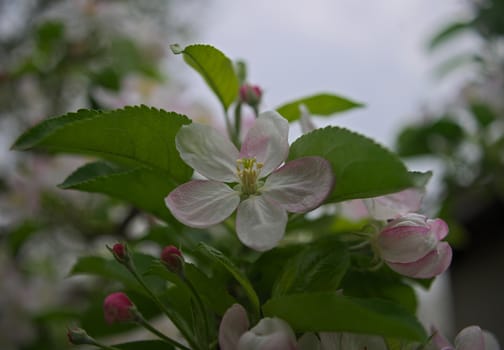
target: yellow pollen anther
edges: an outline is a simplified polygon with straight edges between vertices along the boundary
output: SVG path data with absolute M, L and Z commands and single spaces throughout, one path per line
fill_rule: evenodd
M 264 165 L 263 163 L 257 162 L 255 158 L 242 158 L 237 160 L 237 175 L 240 181 L 241 185 L 242 193 L 246 195 L 256 194 L 258 187 L 258 180 L 260 172 Z

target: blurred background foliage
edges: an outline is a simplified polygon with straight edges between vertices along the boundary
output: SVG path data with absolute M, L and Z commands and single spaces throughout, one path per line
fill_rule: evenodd
M 110 198 L 58 190 L 56 185 L 82 161 L 71 157 L 52 157 L 47 154 L 23 154 L 7 151 L 17 134 L 45 118 L 60 115 L 82 108 L 110 109 L 134 104 L 175 105 L 187 113 L 182 101 L 183 85 L 167 68 L 168 44 L 190 38 L 198 29 L 193 22 L 188 26 L 188 15 L 197 16 L 206 6 L 200 1 L 187 1 L 183 4 L 162 0 L 139 1 L 89 0 L 68 1 L 60 0 L 2 0 L 0 4 L 0 140 L 2 147 L 0 165 L 0 334 L 0 348 L 4 350 L 25 349 L 64 349 L 69 347 L 65 334 L 66 326 L 83 322 L 93 329 L 102 329 L 101 336 L 120 331 L 125 328 L 105 327 L 101 309 L 101 300 L 113 288 L 107 280 L 65 278 L 77 257 L 93 252 L 104 253 L 105 243 L 132 240 L 139 227 L 148 227 L 152 219 Z
M 470 2 L 471 12 L 468 18 L 449 23 L 431 38 L 428 49 L 434 53 L 456 41 L 469 36 L 478 39 L 477 51 L 461 52 L 451 56 L 439 66 L 436 72 L 443 79 L 463 71 L 472 73 L 470 78 L 464 82 L 453 98 L 436 107 L 437 112 L 428 111 L 421 117 L 421 121 L 405 126 L 399 133 L 396 140 L 396 148 L 400 156 L 413 159 L 423 158 L 441 165 L 441 183 L 440 196 L 435 200 L 440 206 L 438 215 L 447 221 L 450 227 L 449 239 L 456 250 L 451 270 L 457 328 L 473 323 L 478 323 L 484 328 L 495 329 L 497 336 L 503 337 L 502 317 L 494 310 L 503 310 L 504 304 L 501 295 L 489 291 L 500 290 L 504 287 L 501 276 L 504 260 L 501 255 L 504 244 L 504 232 L 502 221 L 504 208 L 504 0 L 479 0 Z M 486 300 L 483 305 L 474 306 L 474 300 Z

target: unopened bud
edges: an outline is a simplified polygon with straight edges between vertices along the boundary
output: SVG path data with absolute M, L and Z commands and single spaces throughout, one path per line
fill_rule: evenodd
M 70 343 L 74 345 L 93 345 L 95 344 L 95 340 L 87 334 L 85 330 L 80 328 L 68 328 L 67 332 L 67 336 Z
M 182 254 L 179 249 L 172 245 L 170 245 L 163 248 L 160 258 L 164 265 L 172 272 L 179 274 L 183 271 L 184 260 Z
M 245 103 L 253 107 L 258 105 L 261 101 L 262 95 L 263 94 L 262 89 L 258 86 L 245 83 L 241 86 L 239 91 L 240 99 L 242 103 Z
M 109 295 L 105 298 L 103 306 L 104 313 L 104 317 L 107 323 L 111 324 L 119 322 L 126 322 L 135 321 L 139 314 L 134 304 L 125 293 L 121 292 L 117 292 Z
M 107 247 L 111 252 L 117 261 L 122 264 L 126 264 L 130 262 L 130 257 L 128 249 L 126 245 L 121 243 L 117 243 L 115 244 L 114 244 L 112 248 L 111 248 L 107 246 Z

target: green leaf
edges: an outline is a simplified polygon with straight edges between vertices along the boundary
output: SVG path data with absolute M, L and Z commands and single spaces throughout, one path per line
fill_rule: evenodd
M 311 114 L 321 116 L 328 116 L 355 108 L 363 107 L 363 104 L 359 103 L 337 95 L 326 93 L 323 93 L 297 99 L 291 102 L 285 104 L 279 107 L 275 108 L 280 114 L 290 122 L 294 121 L 300 118 L 301 114 L 298 106 L 304 103 Z
M 117 110 L 109 111 L 82 110 L 59 117 L 48 119 L 27 131 L 19 137 L 13 146 L 14 149 L 23 150 L 33 149 L 78 154 L 92 154 L 116 162 L 126 164 L 130 166 L 145 166 L 157 169 L 166 173 L 166 180 L 181 183 L 187 181 L 193 172 L 181 159 L 175 145 L 175 136 L 182 125 L 191 123 L 188 118 L 173 112 L 168 112 L 144 106 L 135 106 Z
M 470 21 L 465 22 L 456 22 L 452 23 L 445 27 L 441 30 L 430 40 L 429 45 L 429 49 L 432 50 L 439 47 L 440 45 L 444 43 L 448 40 L 453 38 L 456 34 L 460 34 L 464 31 L 471 28 L 474 22 Z
M 404 282 L 403 279 L 396 274 L 391 272 L 384 268 L 377 271 L 361 271 L 350 269 L 342 281 L 341 288 L 345 291 L 345 295 L 362 298 L 378 298 L 390 301 L 397 305 L 401 306 L 412 314 L 415 314 L 417 307 L 417 302 L 416 295 L 412 287 Z
M 285 263 L 283 271 L 277 281 L 273 291 L 273 297 L 289 294 L 305 292 L 333 291 L 337 289 L 350 264 L 350 257 L 346 246 L 336 239 L 332 238 L 328 239 L 322 239 L 310 245 Z
M 181 49 L 178 43 L 170 46 L 174 54 L 183 54 L 185 62 L 199 73 L 217 97 L 225 110 L 234 102 L 237 97 L 239 89 L 239 85 L 238 78 L 233 67 L 232 61 L 220 51 L 209 45 L 191 45 Z
M 139 349 L 146 350 L 170 350 L 175 348 L 163 341 L 157 340 L 148 340 L 146 341 L 138 341 L 126 343 L 115 345 L 112 347 L 124 350 L 135 350 Z
M 268 317 L 279 317 L 287 322 L 298 332 L 350 332 L 372 334 L 388 337 L 395 337 L 421 341 L 426 340 L 426 333 L 422 326 L 415 317 L 393 303 L 377 299 L 361 299 L 343 296 L 333 292 L 320 292 L 289 295 L 271 299 L 263 307 L 264 315 Z
M 129 271 L 123 266 L 114 260 L 96 256 L 85 256 L 80 258 L 79 258 L 72 268 L 69 274 L 71 276 L 83 274 L 97 276 L 120 282 L 127 288 L 144 295 L 149 296 L 145 291 L 138 283 Z M 143 254 L 135 253 L 133 257 L 137 269 L 141 274 L 148 270 L 154 259 L 152 256 Z M 163 284 L 159 280 L 149 282 L 149 284 L 155 291 L 159 291 L 163 290 Z
M 260 307 L 259 299 L 252 285 L 246 276 L 237 268 L 233 262 L 226 257 L 223 253 L 216 249 L 202 242 L 198 246 L 201 251 L 203 252 L 214 261 L 226 269 L 240 284 L 243 288 L 250 301 L 256 315 L 259 315 L 259 311 Z
M 132 203 L 137 207 L 155 215 L 160 218 L 170 222 L 175 221 L 164 203 L 164 197 L 175 188 L 174 183 L 166 180 L 165 173 L 144 167 L 131 168 L 127 168 L 104 162 L 94 162 L 86 165 L 78 169 L 67 178 L 63 183 L 57 186 L 63 189 L 73 189 L 87 192 L 100 193 L 104 194 Z
M 205 305 L 219 316 L 222 316 L 230 306 L 237 302 L 226 290 L 225 286 L 217 284 L 215 280 L 208 277 L 198 268 L 192 264 L 185 264 L 185 271 L 187 279 L 191 282 L 200 295 Z
M 335 186 L 328 199 L 331 203 L 350 199 L 372 197 L 394 192 L 413 186 L 413 181 L 405 166 L 397 156 L 372 140 L 366 137 L 342 128 L 334 127 L 327 127 L 322 129 L 318 129 L 302 136 L 293 143 L 290 149 L 289 160 L 307 156 L 320 156 L 330 161 L 335 177 Z

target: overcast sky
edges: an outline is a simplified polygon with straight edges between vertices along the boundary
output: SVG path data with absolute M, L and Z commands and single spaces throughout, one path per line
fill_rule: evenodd
M 440 61 L 439 55 L 428 54 L 425 47 L 429 37 L 450 20 L 467 15 L 466 2 L 459 0 L 323 0 L 297 1 L 276 0 L 234 1 L 216 0 L 208 9 L 196 41 L 214 45 L 233 59 L 245 58 L 249 65 L 249 80 L 262 86 L 265 91 L 264 107 L 274 107 L 293 99 L 318 92 L 333 92 L 365 103 L 367 108 L 347 113 L 331 120 L 332 124 L 343 125 L 372 137 L 389 146 L 400 125 L 417 117 L 421 108 L 430 107 L 454 90 L 460 79 L 449 79 L 441 84 L 433 78 L 434 63 Z M 214 102 L 213 98 L 204 89 L 196 75 L 191 72 L 190 76 L 196 80 L 194 89 Z M 325 121 L 317 118 L 318 125 L 322 125 Z M 452 46 L 451 51 L 460 49 Z

